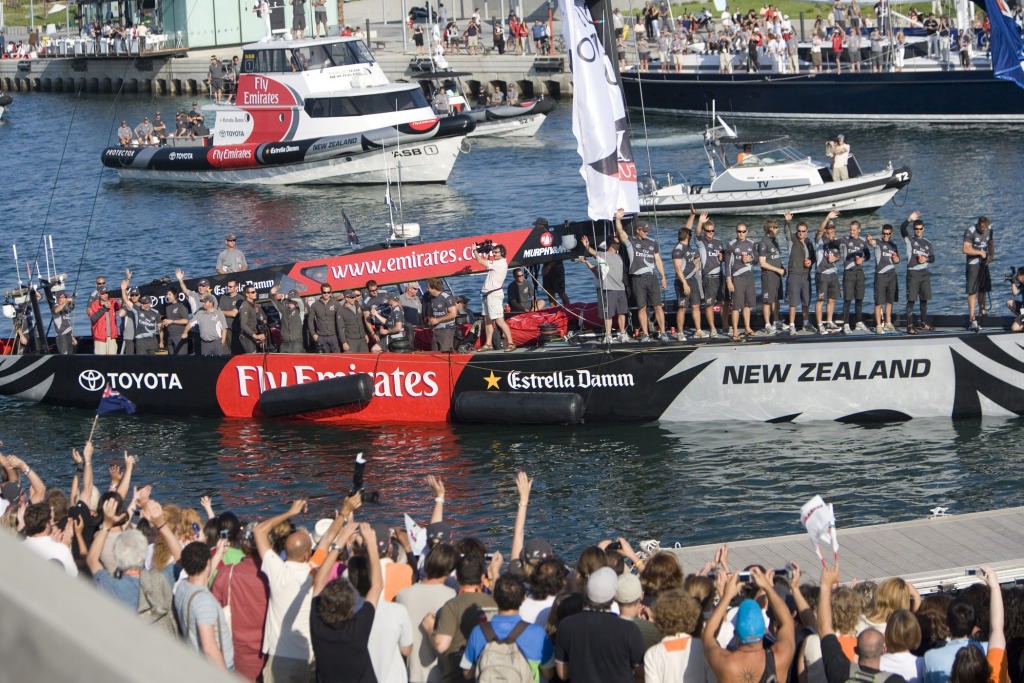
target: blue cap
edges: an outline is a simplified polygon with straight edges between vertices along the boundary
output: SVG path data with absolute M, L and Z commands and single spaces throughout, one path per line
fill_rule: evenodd
M 759 642 L 763 639 L 765 632 L 765 626 L 763 614 L 760 606 L 754 599 L 746 599 L 739 606 L 735 620 L 735 630 L 737 637 L 742 644 L 750 644 Z

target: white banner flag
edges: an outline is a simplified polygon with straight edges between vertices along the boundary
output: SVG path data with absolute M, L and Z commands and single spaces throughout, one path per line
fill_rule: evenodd
M 404 517 L 405 526 L 410 544 L 415 555 L 422 555 L 427 542 L 425 529 L 417 524 L 407 513 Z
M 819 544 L 831 546 L 835 555 L 838 551 L 838 542 L 835 528 L 836 524 L 832 505 L 824 502 L 820 495 L 816 495 L 801 507 L 801 522 L 820 554 Z
M 612 220 L 618 208 L 623 208 L 627 214 L 639 212 L 637 180 L 623 98 L 611 63 L 598 36 L 590 13 L 583 0 L 559 0 L 565 42 L 571 66 L 573 83 L 573 131 L 578 143 L 577 150 L 583 162 L 581 172 L 587 186 L 589 218 Z

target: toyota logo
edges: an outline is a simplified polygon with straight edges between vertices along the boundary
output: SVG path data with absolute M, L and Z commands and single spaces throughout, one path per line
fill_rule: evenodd
M 93 369 L 88 369 L 79 374 L 78 381 L 81 387 L 87 391 L 98 391 L 104 388 L 105 382 L 104 376 L 100 371 Z

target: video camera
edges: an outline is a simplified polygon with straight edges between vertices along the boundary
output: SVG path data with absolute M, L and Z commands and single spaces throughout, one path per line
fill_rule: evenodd
M 379 491 L 364 491 L 364 478 L 367 461 L 363 458 L 363 454 L 359 453 L 356 458 L 353 473 L 353 486 L 349 496 L 352 496 L 358 493 L 362 493 L 362 502 L 367 503 L 378 503 L 380 499 Z
M 495 245 L 492 240 L 487 239 L 480 243 L 474 243 L 474 248 L 476 252 L 486 255 L 491 253 L 494 249 Z
M 1019 270 L 1017 267 L 1011 267 L 1008 273 L 1003 275 L 1003 281 L 1012 284 L 1016 281 Z

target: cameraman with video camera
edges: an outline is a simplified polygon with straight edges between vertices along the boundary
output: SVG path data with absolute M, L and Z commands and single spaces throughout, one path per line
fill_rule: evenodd
M 1013 298 L 1007 300 L 1006 306 L 1016 317 L 1011 324 L 1011 331 L 1018 332 L 1024 331 L 1024 266 L 1011 271 L 1008 275 L 1004 276 L 1005 280 L 1010 283 Z
M 376 342 L 371 348 L 371 352 L 378 353 L 389 350 L 389 342 L 393 337 L 403 337 L 404 323 L 404 312 L 397 292 L 391 292 L 386 295 L 386 304 L 371 306 L 369 319 L 373 326 Z
M 503 302 L 505 289 L 504 281 L 508 271 L 508 264 L 506 260 L 506 249 L 503 245 L 487 240 L 481 243 L 472 245 L 474 256 L 478 263 L 487 268 L 488 273 L 481 290 L 482 304 L 482 311 L 485 318 L 485 343 L 480 347 L 480 351 L 494 350 L 493 337 L 495 325 L 500 329 L 506 340 L 505 351 L 513 351 L 516 347 L 512 340 L 511 332 L 504 318 Z

